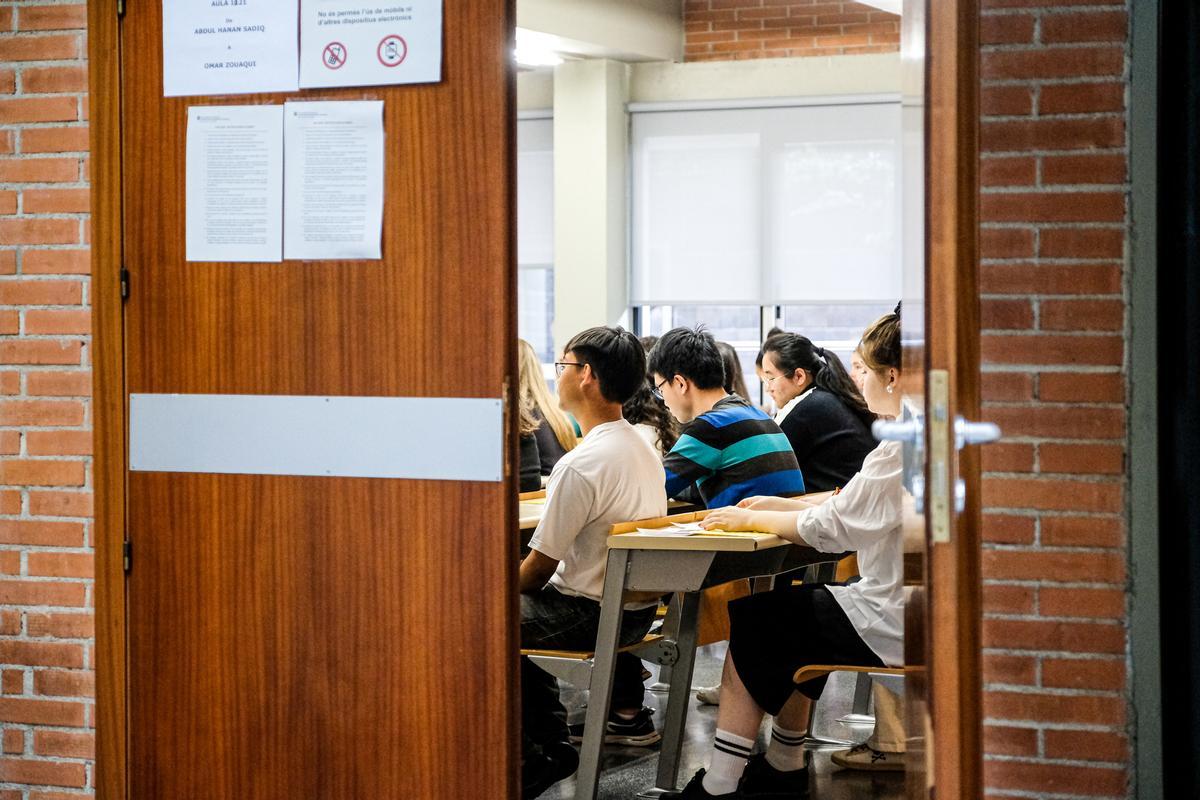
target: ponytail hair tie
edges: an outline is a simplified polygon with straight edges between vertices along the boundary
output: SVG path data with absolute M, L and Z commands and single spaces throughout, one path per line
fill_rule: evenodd
M 826 350 L 822 347 L 818 346 L 814 348 L 814 353 L 819 361 L 824 365 L 828 364 L 826 356 Z

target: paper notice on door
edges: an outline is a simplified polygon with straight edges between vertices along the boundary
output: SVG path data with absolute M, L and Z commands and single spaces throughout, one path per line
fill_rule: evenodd
M 298 87 L 298 52 L 296 38 L 298 0 L 163 0 L 163 96 L 200 95 L 220 95 L 257 92 L 295 91 Z
M 300 30 L 300 86 L 305 87 L 333 87 L 438 82 L 441 78 L 443 0 L 418 0 L 366 2 L 359 0 L 305 0 L 301 5 Z
M 283 147 L 283 105 L 265 106 L 209 106 L 189 108 L 186 151 L 186 260 L 191 261 L 277 262 L 281 260 L 282 235 Z
M 290 259 L 380 259 L 384 172 L 383 101 L 321 101 L 284 104 L 285 150 L 284 257 Z

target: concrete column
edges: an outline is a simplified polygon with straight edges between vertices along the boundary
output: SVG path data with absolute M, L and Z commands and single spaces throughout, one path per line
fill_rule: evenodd
M 584 60 L 565 63 L 554 70 L 555 318 L 552 329 L 557 353 L 576 332 L 595 325 L 616 324 L 628 305 L 627 230 L 628 118 L 626 109 L 629 81 L 627 64 L 609 60 Z

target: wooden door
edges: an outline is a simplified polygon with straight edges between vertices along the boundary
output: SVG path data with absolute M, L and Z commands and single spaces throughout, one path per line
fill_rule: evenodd
M 955 421 L 979 419 L 980 322 L 977 277 L 978 0 L 905 0 L 903 18 L 905 162 L 905 236 L 903 330 L 905 391 L 923 422 L 920 446 L 905 446 L 922 508 L 917 520 L 926 544 L 917 574 L 905 576 L 914 586 L 906 612 L 906 659 L 908 664 L 909 798 L 982 798 L 980 498 L 980 464 L 976 447 L 956 448 Z
M 444 4 L 443 80 L 436 84 L 214 97 L 163 98 L 161 2 L 130 3 L 118 24 L 115 1 L 91 4 L 93 82 L 101 129 L 96 130 L 98 429 L 125 431 L 121 411 L 131 393 L 501 398 L 515 369 L 513 14 L 507 0 Z M 98 552 L 108 583 L 100 599 L 101 705 L 100 785 L 107 796 L 157 800 L 516 797 L 517 750 L 515 481 L 482 482 L 124 471 L 124 443 L 107 434 L 100 457 Z M 188 106 L 280 103 L 287 99 L 383 100 L 386 166 L 382 260 L 238 264 L 185 262 L 185 141 Z M 122 512 L 133 561 L 123 584 L 113 572 Z M 128 299 L 118 297 L 114 253 L 128 272 Z M 445 413 L 408 421 L 415 426 L 455 426 Z

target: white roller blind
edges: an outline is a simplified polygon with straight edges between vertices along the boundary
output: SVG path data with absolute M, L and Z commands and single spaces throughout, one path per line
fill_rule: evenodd
M 877 300 L 898 296 L 900 288 L 899 237 L 899 103 L 720 110 L 644 112 L 633 114 L 632 302 L 639 305 L 701 303 L 795 304 Z
M 554 218 L 553 165 L 553 119 L 530 119 L 517 122 L 517 218 L 518 264 L 524 266 L 548 266 L 554 263 Z

